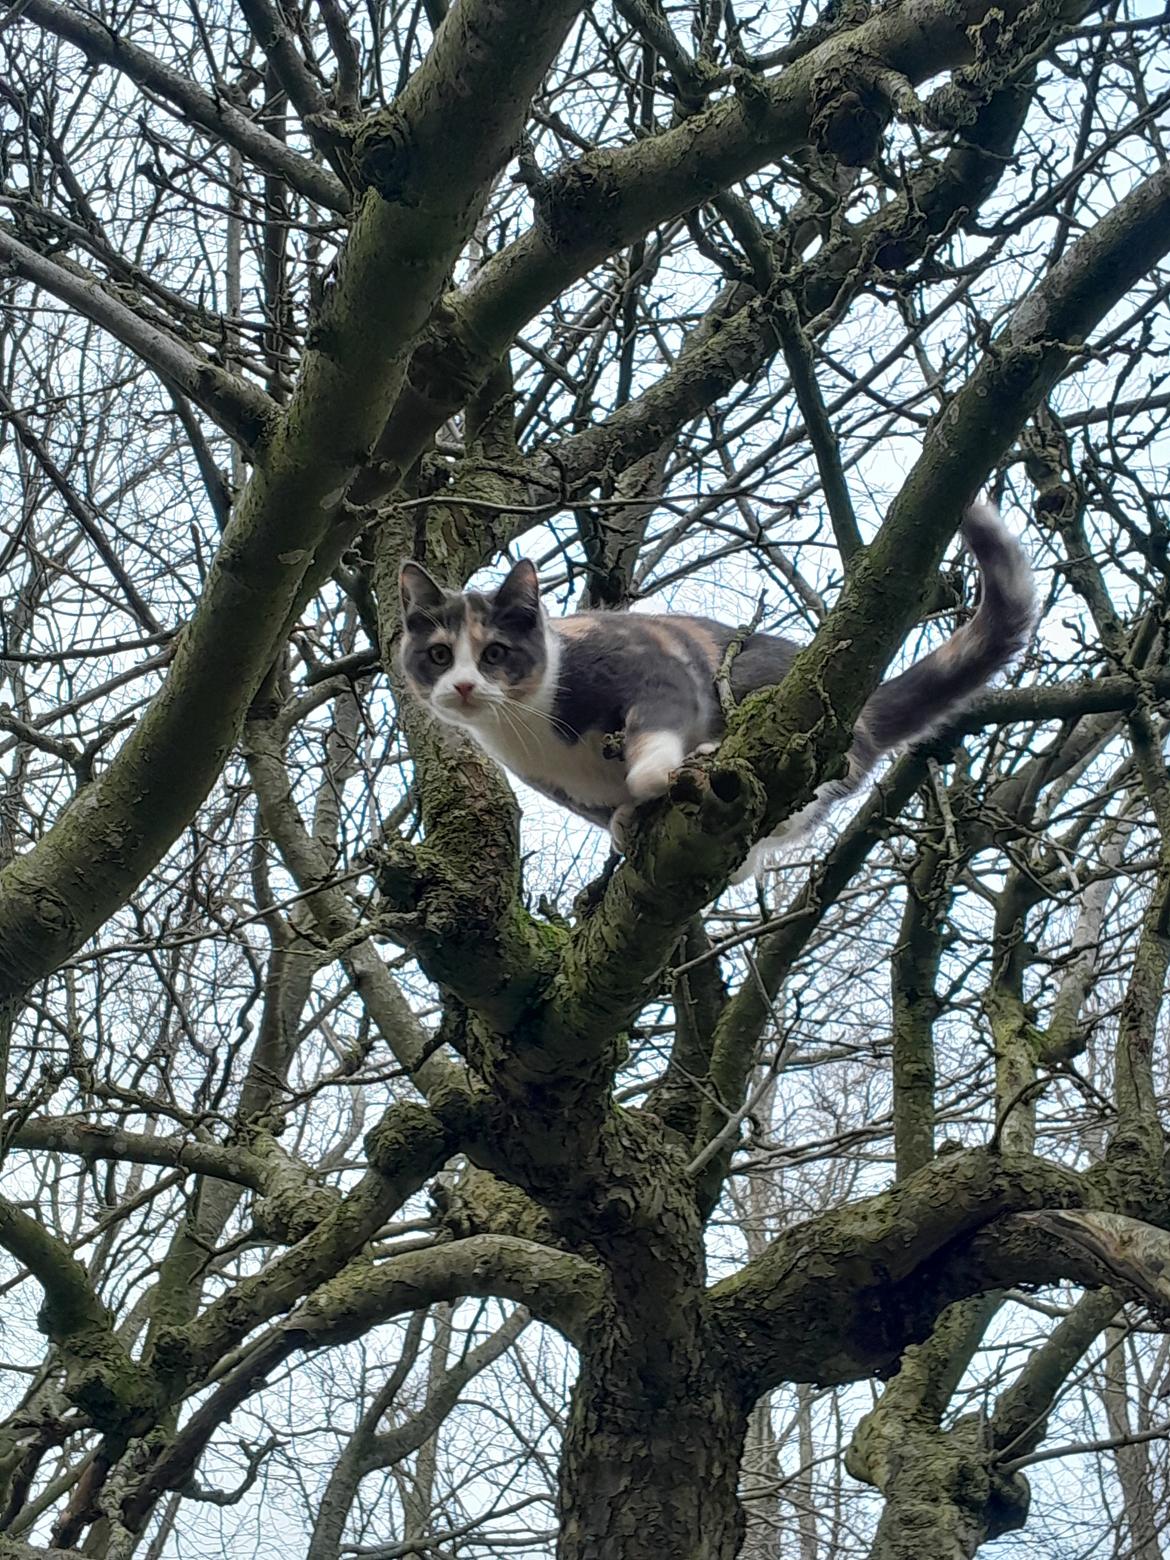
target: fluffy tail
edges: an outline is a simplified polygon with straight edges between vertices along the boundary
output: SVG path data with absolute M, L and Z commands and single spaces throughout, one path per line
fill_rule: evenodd
M 1025 647 L 1035 622 L 1036 604 L 1031 571 L 1020 545 L 1004 527 L 993 505 L 981 502 L 968 508 L 961 525 L 963 539 L 978 563 L 981 577 L 981 599 L 974 617 L 937 650 L 881 685 L 863 708 L 856 727 L 849 769 L 856 784 L 883 753 L 919 740 L 952 716 Z
M 855 726 L 847 776 L 821 785 L 809 805 L 785 822 L 777 834 L 757 842 L 732 883 L 760 875 L 778 850 L 813 831 L 836 801 L 854 792 L 883 753 L 919 740 L 945 722 L 1023 649 L 1035 623 L 1036 607 L 1032 576 L 1021 547 L 1004 527 L 993 505 L 977 503 L 966 511 L 961 528 L 965 542 L 977 561 L 981 576 L 981 599 L 974 617 L 947 642 L 902 673 L 883 683 L 866 703 Z

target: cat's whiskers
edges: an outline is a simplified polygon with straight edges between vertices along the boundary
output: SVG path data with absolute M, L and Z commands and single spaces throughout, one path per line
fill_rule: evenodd
M 580 735 L 565 722 L 547 712 L 534 708 L 519 701 L 506 701 L 496 707 L 502 712 L 506 711 L 513 730 L 522 741 L 528 737 L 538 742 L 541 724 L 554 732 L 563 733 L 567 741 L 574 743 L 580 740 Z M 536 750 L 533 746 L 526 744 L 526 749 L 530 754 Z
M 519 707 L 505 700 L 493 707 L 518 741 L 522 751 L 529 758 L 534 757 L 537 750 L 531 739 L 535 734 L 525 730 L 524 724 L 519 718 Z
M 577 742 L 581 740 L 581 733 L 577 731 L 566 722 L 553 715 L 550 710 L 545 711 L 519 701 L 511 700 L 506 705 L 510 712 L 523 715 L 534 721 L 542 721 L 554 730 L 563 733 L 570 742 Z

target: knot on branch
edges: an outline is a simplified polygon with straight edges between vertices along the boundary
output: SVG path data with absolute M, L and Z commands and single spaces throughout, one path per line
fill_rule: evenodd
M 973 90 L 957 78 L 953 81 L 945 83 L 934 91 L 927 100 L 924 109 L 924 119 L 929 128 L 945 133 L 956 133 L 969 128 L 975 123 L 985 100 L 985 94 Z
M 1036 492 L 1033 508 L 1037 519 L 1042 525 L 1058 534 L 1078 521 L 1081 507 L 1081 496 L 1070 466 L 1070 456 L 1060 436 L 1048 417 L 1038 416 L 1033 425 L 1023 430 L 1019 439 L 1024 452 L 1026 472 Z
M 424 843 L 414 848 L 403 842 L 390 842 L 373 858 L 381 902 L 377 919 L 385 933 L 396 941 L 440 941 L 444 936 L 490 939 L 497 922 L 507 914 L 515 896 L 514 874 L 509 874 L 500 890 L 501 874 L 491 877 L 497 859 L 486 849 L 481 856 L 481 878 L 475 877 L 473 863 L 462 859 L 453 862 L 447 854 Z
M 452 1239 L 465 1239 L 483 1234 L 500 1235 L 534 1241 L 549 1247 L 560 1245 L 547 1212 L 520 1189 L 473 1165 L 467 1165 L 452 1182 L 435 1181 L 428 1190 L 443 1232 Z
M 159 1406 L 159 1393 L 153 1376 L 97 1339 L 94 1352 L 79 1356 L 71 1347 L 64 1387 L 66 1397 L 86 1414 L 95 1427 L 104 1432 L 122 1432 L 142 1416 L 153 1414 Z
M 328 111 L 304 114 L 303 121 L 306 129 L 320 148 L 334 153 L 344 162 L 350 159 L 356 139 L 362 128 L 361 121 Z
M 975 58 L 972 64 L 954 73 L 952 80 L 937 89 L 926 104 L 925 118 L 930 127 L 946 132 L 960 131 L 974 123 L 980 110 L 999 91 L 1019 79 L 1020 69 L 1036 51 L 1047 44 L 1059 22 L 1051 7 L 1034 0 L 1032 4 L 1025 5 L 1009 25 L 1003 8 L 994 7 L 966 31 Z
M 370 1165 L 380 1173 L 392 1178 L 414 1165 L 431 1161 L 440 1162 L 447 1152 L 450 1136 L 449 1129 L 430 1108 L 414 1102 L 404 1102 L 390 1110 L 364 1137 L 364 1147 Z
M 262 1236 L 291 1245 L 307 1236 L 337 1205 L 337 1196 L 324 1187 L 289 1186 L 281 1188 L 258 1200 L 252 1210 L 252 1227 Z
M 732 64 L 727 68 L 726 76 L 737 99 L 748 117 L 762 122 L 770 111 L 772 104 L 767 81 L 759 72 L 741 64 Z
M 355 181 L 360 188 L 372 188 L 387 202 L 413 207 L 420 202 L 416 186 L 417 166 L 413 137 L 405 116 L 392 105 L 371 116 L 356 133 L 353 143 Z
M 670 786 L 669 800 L 696 822 L 704 834 L 723 836 L 742 827 L 745 817 L 754 810 L 753 803 L 759 804 L 758 783 L 749 771 L 723 766 L 704 767 L 700 760 L 692 760 L 677 772 Z
M 536 225 L 543 239 L 554 252 L 569 250 L 586 243 L 592 245 L 605 235 L 608 215 L 620 202 L 620 189 L 614 170 L 612 157 L 604 151 L 595 151 L 558 170 L 545 181 L 539 195 L 534 192 Z M 614 231 L 614 245 L 620 236 Z
M 726 880 L 727 874 L 742 861 L 758 832 L 764 809 L 764 787 L 747 765 L 732 765 L 716 759 L 691 758 L 673 777 L 667 797 L 638 811 L 639 820 L 664 816 L 660 829 L 639 828 L 629 841 L 627 860 L 657 883 L 660 891 L 670 884 L 680 890 L 694 879 L 706 878 L 714 883 Z
M 375 870 L 384 912 L 389 911 L 394 915 L 411 914 L 416 910 L 423 891 L 422 869 L 416 848 L 401 838 L 388 838 L 381 846 L 370 851 L 370 860 Z
M 873 162 L 881 145 L 881 138 L 892 115 L 893 107 L 885 78 L 889 72 L 862 57 L 834 61 L 814 78 L 810 92 L 810 139 L 817 149 L 834 157 L 845 167 L 860 167 Z

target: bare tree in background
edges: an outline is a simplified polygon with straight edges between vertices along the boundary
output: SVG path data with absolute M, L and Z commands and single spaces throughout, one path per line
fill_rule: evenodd
M 1170 24 L 1149 5 L 918 0 L 767 11 L 735 1 L 393 0 L 161 4 L 14 0 L 0 20 L 0 494 L 0 1031 L 4 1048 L 0 1556 L 504 1556 L 956 1560 L 1028 1526 L 1028 1553 L 1157 1558 L 1166 1521 L 1170 1229 L 1163 996 L 1170 951 L 1170 808 L 1166 732 Z M 809 645 L 786 682 L 735 710 L 719 753 L 682 769 L 616 869 L 598 836 L 512 792 L 492 765 L 396 696 L 397 566 L 411 555 L 454 586 L 524 550 L 539 561 L 554 604 L 754 613 Z M 723 892 L 746 847 L 838 771 L 853 719 L 893 659 L 951 631 L 974 586 L 951 544 L 964 503 L 989 485 L 1024 532 L 1045 609 L 1037 642 L 1009 685 L 987 692 L 761 889 Z

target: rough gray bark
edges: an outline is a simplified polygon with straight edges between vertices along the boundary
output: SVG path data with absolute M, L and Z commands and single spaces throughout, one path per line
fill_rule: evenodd
M 22 87 L 5 93 L 3 402 L 19 515 L 2 560 L 21 573 L 0 641 L 0 1037 L 5 1055 L 3 1281 L 36 1283 L 47 1352 L 0 1428 L 0 1556 L 163 1554 L 179 1513 L 253 1499 L 280 1440 L 233 1443 L 226 1427 L 290 1368 L 335 1386 L 336 1460 L 308 1504 L 311 1560 L 336 1560 L 365 1521 L 388 1553 L 482 1539 L 444 1482 L 447 1418 L 497 1381 L 530 1315 L 580 1367 L 566 1404 L 514 1368 L 561 1437 L 553 1546 L 562 1560 L 733 1560 L 745 1543 L 740 1488 L 749 1424 L 773 1472 L 782 1452 L 762 1432 L 762 1395 L 796 1390 L 798 1477 L 766 1514 L 805 1560 L 847 1528 L 821 1511 L 816 1388 L 881 1380 L 874 1410 L 850 1430 L 849 1471 L 883 1496 L 873 1560 L 964 1560 L 1029 1519 L 1029 1471 L 1079 1363 L 1124 1304 L 1164 1314 L 1170 1245 L 1160 1022 L 1170 950 L 1170 792 L 1164 762 L 1166 528 L 1160 489 L 1140 483 L 1159 424 L 1125 442 L 1118 425 L 1155 412 L 1170 191 L 1150 97 L 1158 19 L 1099 24 L 1083 7 L 930 0 L 838 7 L 758 60 L 729 6 L 697 5 L 693 41 L 663 7 L 478 0 L 363 16 L 250 1 L 167 42 L 144 26 L 28 0 L 0 28 Z M 500 771 L 407 699 L 395 669 L 398 565 L 409 554 L 458 586 L 518 544 L 543 553 L 561 600 L 641 604 L 750 558 L 806 643 L 786 683 L 746 700 L 716 755 L 683 766 L 618 863 L 572 902 L 537 858 Z M 855 717 L 914 627 L 967 599 L 939 568 L 972 493 L 1025 472 L 1057 633 L 1015 687 L 983 694 L 931 746 L 902 756 L 792 896 L 710 910 L 753 837 L 787 819 L 839 768 Z M 1043 1287 L 1044 1327 L 976 1406 L 961 1396 L 999 1317 Z M 89 139 L 120 92 L 139 107 L 141 142 L 118 201 L 94 178 Z M 1135 1546 L 1157 1545 L 1159 1495 L 1144 1446 L 1117 1445 L 1117 1478 Z M 1084 91 L 1072 173 L 1050 176 L 1033 128 L 1079 90 L 1081 50 L 1109 92 Z M 1111 376 L 1108 425 L 1076 446 L 1050 399 Z M 1009 308 L 978 289 L 1018 237 L 1050 250 Z M 819 1156 L 823 1177 L 735 1207 L 744 1240 L 726 1230 L 733 1177 L 788 1175 Z M 160 392 L 201 500 L 176 499 L 161 477 L 175 451 L 153 444 Z M 515 1423 L 523 1498 L 544 1499 L 546 1430 Z M 193 217 L 171 255 L 152 216 L 185 191 Z M 74 358 L 106 391 L 78 411 L 59 386 Z M 1132 1438 L 1112 1380 L 1104 1403 L 1113 1440 Z M 225 299 L 205 232 L 225 221 Z M 48 91 L 36 45 L 67 48 Z M 902 320 L 890 342 L 865 339 L 883 309 Z M 417 1345 L 427 1310 L 441 1322 L 425 1368 Z M 400 1321 L 403 1352 L 389 1369 L 377 1352 Z M 233 1451 L 238 1484 L 206 1483 Z M 58 309 L 70 323 L 42 373 Z M 936 317 L 956 338 L 934 362 Z

